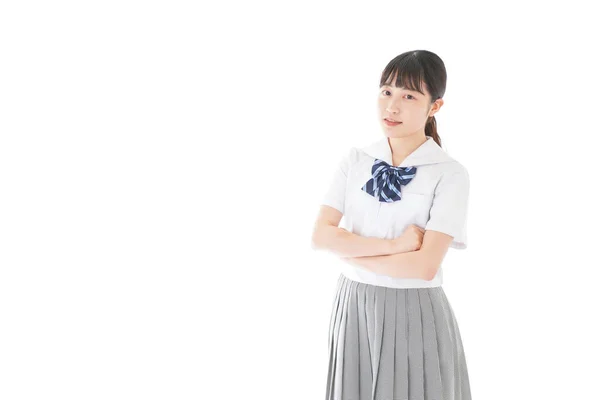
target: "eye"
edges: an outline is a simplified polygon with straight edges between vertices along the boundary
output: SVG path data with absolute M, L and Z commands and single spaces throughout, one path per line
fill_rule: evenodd
M 416 100 L 416 97 L 412 96 L 414 95 L 407 94 L 407 96 L 410 96 L 410 100 Z M 381 93 L 385 94 L 385 92 L 389 92 L 389 90 L 385 90 L 384 88 Z

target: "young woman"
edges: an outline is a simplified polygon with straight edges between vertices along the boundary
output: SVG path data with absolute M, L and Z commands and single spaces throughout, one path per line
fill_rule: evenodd
M 466 360 L 458 325 L 442 286 L 442 262 L 449 247 L 464 250 L 467 246 L 466 226 L 469 190 L 469 176 L 466 168 L 442 150 L 434 116 L 442 106 L 446 83 L 446 71 L 443 61 L 434 53 L 422 49 L 397 55 L 385 68 L 380 79 L 378 116 L 385 136 L 362 149 L 352 147 L 339 164 L 322 204 L 312 238 L 314 248 L 330 250 L 340 256 L 343 261 L 331 317 L 329 333 L 329 366 L 326 400 L 471 400 L 471 395 Z

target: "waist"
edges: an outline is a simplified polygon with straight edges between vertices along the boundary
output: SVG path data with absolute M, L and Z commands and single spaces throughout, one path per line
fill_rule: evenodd
M 359 282 L 372 285 L 394 288 L 423 288 L 438 287 L 442 286 L 443 278 L 442 268 L 440 268 L 432 280 L 401 278 L 389 277 L 391 276 L 377 274 L 366 269 L 343 263 L 341 270 L 341 273 L 348 279 Z

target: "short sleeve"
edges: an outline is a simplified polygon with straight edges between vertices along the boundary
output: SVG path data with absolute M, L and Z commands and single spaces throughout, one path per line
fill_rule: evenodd
M 332 175 L 328 176 L 328 187 L 325 194 L 322 199 L 321 204 L 335 208 L 343 214 L 345 213 L 345 200 L 348 175 L 355 153 L 355 148 L 351 148 L 349 152 L 346 153 L 338 163 Z
M 453 237 L 450 247 L 457 249 L 465 249 L 467 246 L 467 222 L 470 181 L 468 171 L 464 167 L 458 171 L 443 175 L 435 190 L 429 218 L 424 230 L 429 230 L 438 231 L 449 235 Z

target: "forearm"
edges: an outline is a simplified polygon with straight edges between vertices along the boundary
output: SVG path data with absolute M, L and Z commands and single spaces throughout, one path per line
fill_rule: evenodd
M 393 240 L 374 237 L 364 237 L 335 226 L 323 226 L 319 228 L 316 242 L 317 248 L 328 250 L 342 257 L 353 257 L 376 256 L 388 255 L 400 250 L 398 249 Z
M 422 251 L 417 250 L 408 252 L 377 256 L 357 257 L 343 257 L 343 260 L 352 264 L 369 270 L 378 274 L 390 276 L 396 278 L 411 278 L 431 280 L 433 271 L 427 264 L 427 259 Z

